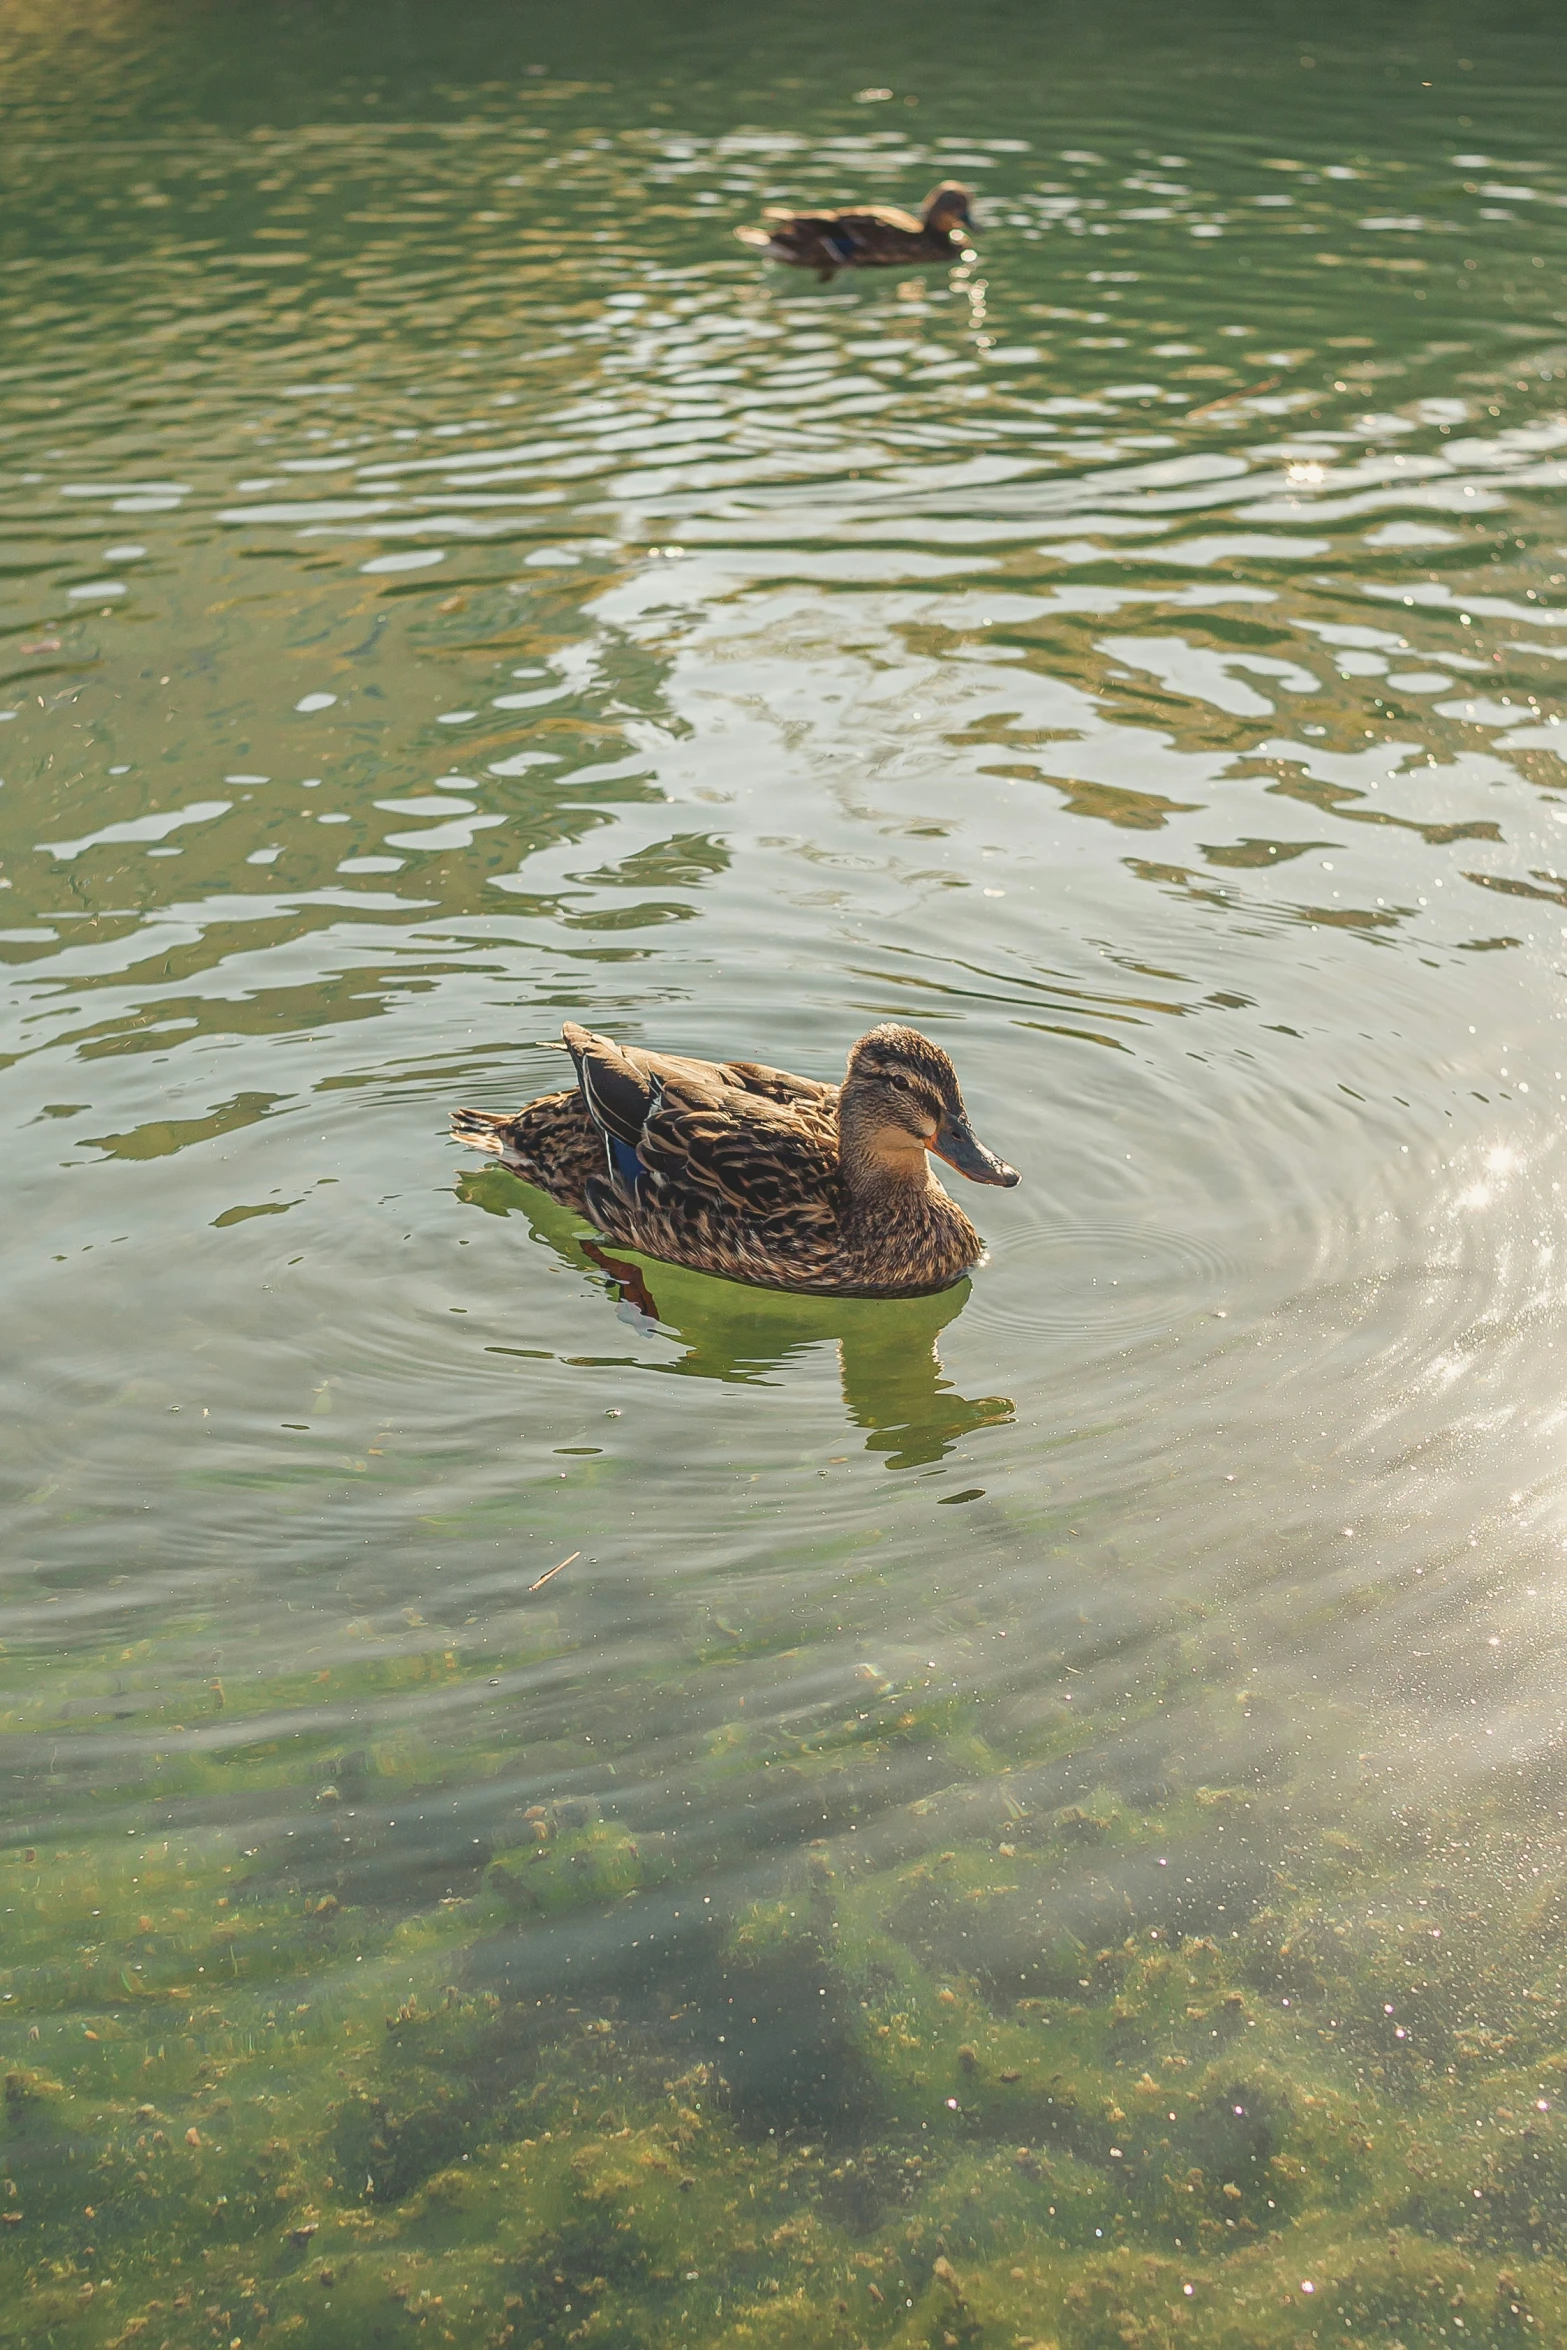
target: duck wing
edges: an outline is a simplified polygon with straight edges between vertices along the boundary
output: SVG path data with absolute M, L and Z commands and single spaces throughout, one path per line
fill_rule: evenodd
M 794 1105 L 835 1121 L 839 1086 L 750 1061 L 713 1062 L 693 1056 L 661 1053 L 637 1046 L 621 1046 L 572 1022 L 563 1028 L 566 1049 L 571 1051 L 585 1098 L 593 1087 L 623 1139 L 634 1141 L 646 1113 L 648 1085 L 654 1080 L 709 1091 L 735 1090 L 782 1105 Z M 616 1114 L 626 1123 L 615 1125 Z
M 762 1064 L 751 1062 L 729 1062 L 718 1065 L 718 1073 L 747 1092 L 782 1105 L 792 1105 L 804 1112 L 812 1112 L 836 1120 L 839 1085 L 809 1079 Z
M 905 240 L 921 238 L 924 223 L 899 208 L 889 206 L 814 213 L 789 211 L 780 207 L 766 208 L 763 227 L 736 230 L 741 240 L 768 252 L 772 258 L 831 272 L 902 249 Z
M 569 1022 L 563 1024 L 563 1039 L 576 1067 L 579 1088 L 593 1122 L 611 1143 L 617 1140 L 634 1152 L 639 1143 L 652 1098 L 654 1077 L 614 1041 Z
M 760 1064 L 708 1062 L 624 1047 L 569 1022 L 562 1031 L 578 1072 L 582 1099 L 605 1144 L 609 1183 L 592 1185 L 591 1204 L 612 1235 L 634 1243 L 638 1224 L 649 1219 L 691 1229 L 724 1225 L 745 1229 L 782 1220 L 801 1237 L 833 1228 L 840 1213 L 836 1088 Z
M 716 1213 L 750 1229 L 784 1220 L 828 1227 L 837 1222 L 839 1179 L 835 1132 L 830 1139 L 815 1122 L 802 1119 L 792 1108 L 734 1088 L 718 1093 L 679 1084 L 659 1084 L 637 1150 L 647 1179 L 642 1195 L 650 1207 L 680 1205 L 680 1212 Z
M 925 223 L 918 217 L 896 206 L 866 206 L 812 214 L 791 211 L 783 207 L 766 207 L 763 218 L 805 232 L 817 233 L 842 231 L 852 235 L 874 226 L 889 227 L 911 233 L 919 233 Z
M 896 206 L 867 206 L 838 212 L 833 217 L 841 230 L 857 238 L 871 238 L 880 230 L 889 230 L 918 235 L 926 224 L 918 217 Z

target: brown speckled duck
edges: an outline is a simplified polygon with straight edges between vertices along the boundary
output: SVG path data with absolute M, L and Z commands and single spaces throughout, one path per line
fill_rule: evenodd
M 748 1062 L 716 1063 L 622 1046 L 568 1021 L 562 1033 L 577 1070 L 577 1088 L 545 1096 L 511 1117 L 460 1109 L 451 1115 L 454 1138 L 499 1157 L 504 1165 L 587 1217 L 618 1245 L 704 1272 L 780 1290 L 871 1296 L 923 1295 L 955 1284 L 981 1259 L 984 1243 L 935 1177 L 927 1153 L 981 1184 L 1015 1186 L 1019 1174 L 980 1143 L 969 1123 L 955 1071 L 945 1051 L 911 1028 L 889 1023 L 873 1029 L 853 1047 L 841 1087 Z
M 763 225 L 741 227 L 734 232 L 741 241 L 786 264 L 815 269 L 820 282 L 830 282 L 838 270 L 848 268 L 950 263 L 961 257 L 975 232 L 970 212 L 971 192 L 959 183 L 945 182 L 929 195 L 919 218 L 896 207 L 878 206 L 814 213 L 792 213 L 779 208 L 767 208 Z

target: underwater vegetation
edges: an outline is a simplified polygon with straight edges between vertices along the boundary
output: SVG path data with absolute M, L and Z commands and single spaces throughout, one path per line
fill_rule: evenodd
M 1567 1839 L 1539 1771 L 1487 1796 L 1414 1809 L 1367 1770 L 1329 1798 L 1290 1776 L 1285 1739 L 1235 1745 L 1233 1674 L 1220 1646 L 1175 1642 L 1138 1725 L 1117 1712 L 1118 1783 L 1091 1738 L 1092 1694 L 985 1722 L 962 1694 L 863 1667 L 852 1705 L 792 1729 L 740 1707 L 735 1652 L 693 1651 L 677 1703 L 704 1723 L 680 1770 L 582 1793 L 583 1763 L 490 1693 L 558 1638 L 542 1609 L 504 1659 L 453 1643 L 338 1670 L 363 1697 L 418 1678 L 486 1692 L 482 1741 L 327 1746 L 301 1730 L 294 1684 L 195 1687 L 179 1727 L 146 1734 L 137 1781 L 49 1797 L 36 1728 L 63 1715 L 88 1744 L 139 1669 L 132 1651 L 47 1668 L 39 1659 L 3 1723 L 20 1756 L 0 1874 L 0 2345 L 85 2350 L 447 2343 L 489 2350 L 674 2344 L 1116 2350 L 1401 2343 L 1405 2350 L 1567 2339 L 1567 2041 L 1562 2028 Z M 712 1800 L 742 1772 L 750 1793 L 745 1832 Z M 47 1838 L 22 1825 L 49 1801 L 76 1824 Z M 1181 1680 L 1181 1733 L 1159 1745 L 1160 1706 Z M 202 1740 L 201 1707 L 224 1714 L 228 1744 Z

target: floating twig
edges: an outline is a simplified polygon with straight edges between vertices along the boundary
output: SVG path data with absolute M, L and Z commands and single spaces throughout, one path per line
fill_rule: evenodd
M 1281 376 L 1275 375 L 1250 386 L 1216 398 L 1195 409 L 1186 412 L 1186 421 L 1205 416 L 1220 408 L 1274 389 L 1282 380 Z
M 530 1595 L 536 1592 L 582 1555 L 579 1550 L 549 1570 L 528 1587 Z

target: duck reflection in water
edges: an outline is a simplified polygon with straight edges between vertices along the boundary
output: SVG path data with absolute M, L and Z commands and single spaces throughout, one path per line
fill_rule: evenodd
M 683 1353 L 639 1366 L 657 1373 L 761 1385 L 812 1349 L 836 1342 L 845 1412 L 851 1424 L 866 1431 L 866 1448 L 898 1470 L 934 1463 L 978 1429 L 1010 1422 L 1016 1407 L 1006 1396 L 968 1398 L 956 1393 L 942 1369 L 937 1343 L 940 1332 L 962 1313 L 971 1291 L 967 1279 L 938 1293 L 897 1300 L 821 1297 L 741 1289 L 717 1278 L 612 1252 L 585 1232 L 578 1218 L 531 1185 L 496 1167 L 459 1176 L 458 1195 L 466 1203 L 502 1217 L 520 1210 L 528 1216 L 532 1237 L 605 1288 L 623 1320 L 680 1342 Z

